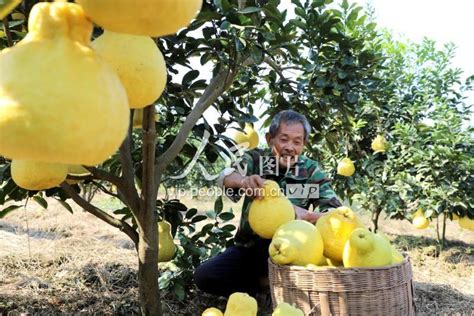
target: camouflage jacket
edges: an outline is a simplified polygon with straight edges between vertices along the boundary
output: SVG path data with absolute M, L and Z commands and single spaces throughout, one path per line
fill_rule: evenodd
M 269 149 L 264 150 L 258 149 L 254 149 L 246 152 L 242 158 L 232 166 L 239 173 L 246 176 L 258 174 L 265 179 L 269 179 L 278 182 L 280 187 L 293 205 L 299 206 L 308 210 L 313 206 L 313 211 L 324 212 L 331 208 L 341 206 L 339 199 L 331 187 L 330 181 L 325 175 L 319 163 L 306 157 L 301 155 L 296 163 L 290 168 L 278 168 L 276 160 Z M 239 228 L 235 236 L 235 244 L 250 247 L 260 238 L 252 230 L 248 222 L 248 213 L 252 198 L 245 196 L 243 204 Z M 238 202 L 243 194 L 236 189 L 225 188 L 224 193 L 234 202 Z M 318 188 L 318 192 L 314 191 Z

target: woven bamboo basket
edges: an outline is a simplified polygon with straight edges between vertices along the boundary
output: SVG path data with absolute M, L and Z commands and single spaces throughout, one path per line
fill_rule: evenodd
M 396 315 L 415 315 L 415 309 L 413 295 L 412 271 L 409 257 L 405 256 L 404 261 L 399 264 L 375 268 L 332 268 L 310 269 L 298 266 L 283 266 L 275 264 L 269 259 L 269 274 L 272 302 L 274 307 L 283 302 L 294 304 L 307 315 L 320 315 L 324 316 L 335 315 L 358 315 L 362 316 L 373 315 L 381 316 Z

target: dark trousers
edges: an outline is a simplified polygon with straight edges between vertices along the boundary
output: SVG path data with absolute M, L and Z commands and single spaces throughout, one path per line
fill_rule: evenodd
M 262 286 L 262 281 L 268 277 L 268 248 L 271 241 L 262 239 L 257 241 L 255 245 L 248 248 L 240 246 L 234 246 L 227 249 L 222 253 L 206 261 L 195 270 L 194 277 L 194 281 L 198 288 L 205 292 L 212 294 L 226 297 L 235 292 L 244 292 L 254 296 L 261 290 L 265 288 L 265 285 Z

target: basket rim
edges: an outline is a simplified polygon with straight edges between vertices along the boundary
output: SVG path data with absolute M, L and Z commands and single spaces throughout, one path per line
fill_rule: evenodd
M 298 271 L 332 272 L 343 273 L 353 273 L 359 271 L 378 271 L 389 270 L 395 267 L 399 267 L 407 265 L 411 262 L 409 255 L 407 253 L 403 253 L 404 258 L 402 262 L 394 264 L 384 266 L 376 267 L 355 267 L 351 268 L 332 266 L 331 267 L 327 266 L 317 266 L 318 268 L 317 270 L 308 268 L 305 266 L 291 265 L 281 265 L 277 263 L 273 262 L 272 258 L 269 255 L 268 262 L 270 266 L 275 266 L 279 269 L 284 269 Z

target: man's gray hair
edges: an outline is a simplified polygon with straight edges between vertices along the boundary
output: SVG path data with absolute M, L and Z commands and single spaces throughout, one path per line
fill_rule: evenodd
M 311 130 L 310 124 L 305 116 L 299 113 L 292 110 L 285 110 L 276 114 L 272 120 L 269 130 L 270 135 L 273 139 L 277 135 L 281 122 L 291 125 L 297 123 L 303 124 L 305 134 L 304 141 L 308 141 Z

